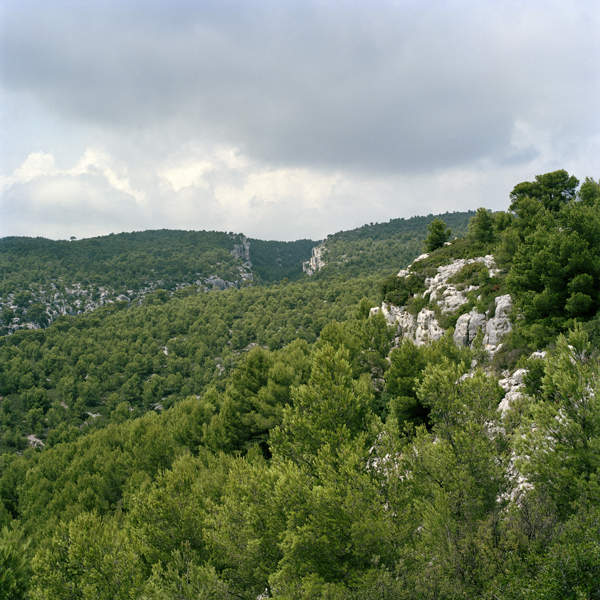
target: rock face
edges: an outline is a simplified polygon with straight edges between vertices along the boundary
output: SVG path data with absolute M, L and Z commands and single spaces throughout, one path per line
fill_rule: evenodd
M 240 235 L 241 244 L 235 244 L 231 254 L 237 258 L 243 260 L 248 268 L 252 268 L 252 264 L 250 261 L 250 243 L 244 235 Z
M 418 313 L 417 320 L 417 327 L 415 333 L 415 343 L 420 346 L 425 344 L 431 341 L 435 341 L 442 337 L 444 330 L 439 325 L 434 312 L 425 308 Z
M 486 335 L 484 339 L 484 344 L 488 347 L 497 349 L 501 342 L 502 337 L 507 333 L 511 331 L 512 327 L 510 322 L 509 315 L 512 308 L 512 301 L 510 295 L 499 296 L 495 299 L 496 305 L 495 313 L 494 317 L 489 320 L 486 326 Z
M 322 260 L 322 254 L 324 250 L 324 246 L 320 245 L 312 248 L 312 255 L 309 261 L 303 262 L 303 271 L 307 273 L 310 276 L 324 267 L 326 263 Z
M 512 329 L 509 317 L 512 306 L 510 295 L 497 297 L 493 316 L 480 313 L 474 309 L 458 318 L 455 328 L 454 339 L 458 345 L 472 345 L 479 331 L 484 333 L 483 343 L 488 352 L 495 353 L 501 346 L 501 338 Z M 495 266 L 493 255 L 472 259 L 458 259 L 447 265 L 438 267 L 435 275 L 425 279 L 425 290 L 421 293 L 422 298 L 429 295 L 430 302 L 436 302 L 442 313 L 449 314 L 455 313 L 461 306 L 469 301 L 467 294 L 479 288 L 473 285 L 465 289 L 459 289 L 448 281 L 468 264 L 484 263 L 492 277 L 500 271 Z M 398 336 L 410 339 L 419 346 L 439 339 L 444 333 L 444 329 L 440 326 L 434 312 L 428 308 L 423 308 L 416 317 L 409 313 L 405 308 L 383 303 L 381 307 L 371 309 L 371 314 L 382 312 L 389 325 L 396 325 L 398 329 Z M 398 277 L 406 277 L 411 273 L 410 268 L 398 272 Z M 426 253 L 417 258 L 415 262 L 428 257 Z
M 466 346 L 472 344 L 479 330 L 485 330 L 486 318 L 484 314 L 479 313 L 474 308 L 472 311 L 459 317 L 455 326 L 454 339 L 457 344 Z
M 524 376 L 528 373 L 528 369 L 519 369 L 510 376 L 506 371 L 503 379 L 499 380 L 499 384 L 506 392 L 505 396 L 498 406 L 498 410 L 504 413 L 514 401 L 518 400 L 522 395 L 524 384 Z
M 492 255 L 488 255 L 472 259 L 458 259 L 449 264 L 438 267 L 438 272 L 434 277 L 430 277 L 425 280 L 425 285 L 428 287 L 424 294 L 430 294 L 430 300 L 438 303 L 443 313 L 453 313 L 462 305 L 468 302 L 467 294 L 471 291 L 477 289 L 477 286 L 471 286 L 463 290 L 458 290 L 456 286 L 448 283 L 448 280 L 455 275 L 468 264 L 481 263 L 485 264 L 492 276 L 498 273 Z

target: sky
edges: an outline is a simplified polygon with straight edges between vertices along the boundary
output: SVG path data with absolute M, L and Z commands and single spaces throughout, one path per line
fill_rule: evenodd
M 338 231 L 395 218 L 478 209 L 507 210 L 514 185 L 561 168 L 581 179 L 600 178 L 600 7 L 598 0 L 272 0 L 0 0 L 0 236 L 40 236 L 53 239 L 79 238 L 150 229 L 218 230 L 275 240 L 320 239 Z

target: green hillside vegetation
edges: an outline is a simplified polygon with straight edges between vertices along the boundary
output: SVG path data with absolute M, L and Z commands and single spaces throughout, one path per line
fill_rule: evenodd
M 76 315 L 91 311 L 110 303 L 123 301 L 136 304 L 157 290 L 188 295 L 200 291 L 269 284 L 276 281 L 296 281 L 306 277 L 303 268 L 317 242 L 306 240 L 287 242 L 247 239 L 241 234 L 199 231 L 176 231 L 163 230 L 119 234 L 83 240 L 55 241 L 39 238 L 0 238 L 0 335 L 24 328 L 44 328 L 61 315 Z M 320 276 L 374 276 L 407 264 L 419 254 L 421 243 L 427 232 L 427 217 L 415 217 L 411 219 L 397 219 L 330 236 L 326 243 L 332 262 Z M 458 232 L 465 230 L 470 213 L 454 213 L 448 216 Z
M 199 277 L 215 275 L 232 280 L 240 278 L 236 268 L 240 263 L 230 254 L 234 243 L 239 243 L 239 236 L 217 232 L 170 231 L 163 230 L 119 234 L 89 239 L 68 241 L 54 241 L 41 238 L 4 238 L 0 240 L 0 271 L 2 275 L 0 294 L 4 295 L 25 289 L 32 283 L 43 284 L 52 280 L 60 280 L 65 286 L 80 283 L 110 286 L 124 291 L 128 289 L 137 290 L 152 283 L 160 282 L 164 289 L 173 289 L 176 282 L 191 282 Z
M 138 303 L 117 301 L 86 314 L 60 317 L 45 329 L 23 330 L 0 338 L 1 449 L 0 464 L 0 598 L 22 599 L 294 599 L 571 599 L 600 598 L 600 414 L 598 335 L 600 299 L 600 184 L 587 178 L 582 185 L 562 170 L 515 186 L 509 211 L 493 214 L 482 208 L 472 215 L 463 237 L 434 250 L 412 266 L 405 280 L 395 275 L 408 261 L 367 276 L 352 276 L 353 265 L 342 274 L 326 267 L 314 277 L 210 292 L 156 289 Z M 471 305 L 490 302 L 498 294 L 511 292 L 515 306 L 515 324 L 501 359 L 489 357 L 479 346 L 456 347 L 450 330 L 438 341 L 424 347 L 396 339 L 397 331 L 368 310 L 382 301 L 418 304 L 424 278 L 454 259 L 492 253 L 504 271 L 494 280 L 485 267 L 470 265 L 455 276 L 455 285 L 482 285 Z M 505 393 L 498 383 L 499 368 L 528 367 L 526 394 L 503 413 L 497 408 Z M 274 267 L 264 246 L 263 282 L 280 269 L 294 277 L 298 247 L 281 245 Z M 374 257 L 390 238 L 359 238 L 335 241 Z M 423 250 L 430 218 L 421 231 L 417 254 Z M 547 349 L 547 358 L 527 358 L 533 350 Z M 457 226 L 443 215 L 444 231 Z
M 435 218 L 443 219 L 451 228 L 453 237 L 461 237 L 467 232 L 468 222 L 476 214 L 472 211 L 448 213 L 439 216 L 415 217 L 408 219 L 392 219 L 387 223 L 377 223 L 363 226 L 354 230 L 339 232 L 329 236 L 324 242 L 323 258 L 326 264 L 324 268 L 316 274 L 316 277 L 326 277 L 332 274 L 345 274 L 353 277 L 377 275 L 384 275 L 392 271 L 397 271 L 412 262 L 423 250 L 423 243 L 428 234 L 428 224 Z
M 301 279 L 304 275 L 302 264 L 310 258 L 312 248 L 318 243 L 308 239 L 289 242 L 267 241 L 255 239 L 249 239 L 250 245 L 250 253 L 254 278 L 256 284 L 276 282 L 285 278 L 291 281 Z

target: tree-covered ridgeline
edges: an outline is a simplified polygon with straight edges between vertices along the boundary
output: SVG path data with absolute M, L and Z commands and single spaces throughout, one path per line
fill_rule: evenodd
M 303 266 L 317 242 L 302 240 L 291 242 L 267 241 L 247 238 L 241 234 L 200 231 L 176 231 L 163 230 L 127 233 L 81 240 L 55 241 L 39 238 L 0 238 L 0 335 L 21 329 L 46 327 L 59 316 L 82 314 L 114 302 L 140 303 L 148 295 L 159 290 L 172 294 L 268 284 L 283 280 L 294 281 L 306 277 Z M 406 265 L 418 255 L 421 241 L 426 233 L 428 217 L 414 217 L 410 219 L 393 219 L 388 223 L 375 224 L 329 236 L 325 242 L 330 264 L 321 276 L 372 276 Z M 458 232 L 465 231 L 470 213 L 447 214 Z
M 368 310 L 381 301 L 380 278 L 324 277 L 201 294 L 153 292 L 138 306 L 118 302 L 88 314 L 61 318 L 43 330 L 23 331 L 1 338 L 2 433 L 13 432 L 0 461 L 0 598 L 150 598 L 420 599 L 441 598 L 572 599 L 600 597 L 600 412 L 595 260 L 600 240 L 593 235 L 600 213 L 600 185 L 589 179 L 581 185 L 560 171 L 514 187 L 511 210 L 494 214 L 482 208 L 473 215 L 465 237 L 434 250 L 416 266 L 423 274 L 456 258 L 493 253 L 505 272 L 493 283 L 479 266 L 459 274 L 460 283 L 481 282 L 480 295 L 511 292 L 517 310 L 507 349 L 525 370 L 525 393 L 499 411 L 504 392 L 498 382 L 497 364 L 478 347 L 456 347 L 450 330 L 438 341 L 421 347 L 399 339 L 380 313 L 371 317 Z M 555 249 L 552 273 L 544 273 L 547 247 Z M 527 348 L 548 351 L 545 357 L 529 358 Z M 575 315 L 575 305 L 588 307 Z
M 424 241 L 428 234 L 428 227 L 432 221 L 444 219 L 452 228 L 453 236 L 460 237 L 466 234 L 469 220 L 475 215 L 474 211 L 447 213 L 443 215 L 422 217 L 413 217 L 409 219 L 392 219 L 387 223 L 372 223 L 353 230 L 340 232 L 329 236 L 323 243 L 324 251 L 322 255 L 326 264 L 316 275 L 316 277 L 326 277 L 332 274 L 343 274 L 355 277 L 361 276 L 384 275 L 390 272 L 396 272 L 410 263 L 421 254 Z

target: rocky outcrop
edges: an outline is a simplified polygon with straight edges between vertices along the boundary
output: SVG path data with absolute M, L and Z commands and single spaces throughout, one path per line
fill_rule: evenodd
M 322 256 L 325 247 L 321 244 L 321 245 L 312 248 L 312 255 L 309 261 L 303 262 L 303 270 L 307 275 L 311 276 L 318 271 L 324 267 L 326 263 L 323 261 Z
M 507 333 L 511 331 L 512 327 L 509 316 L 512 309 L 512 301 L 509 294 L 495 298 L 496 305 L 494 317 L 487 322 L 486 329 L 486 334 L 484 340 L 485 348 L 497 350 L 500 346 L 502 337 Z
M 528 373 L 527 369 L 517 369 L 512 375 L 507 372 L 503 373 L 504 377 L 497 382 L 504 389 L 506 393 L 503 399 L 497 408 L 503 413 L 510 408 L 511 404 L 518 400 L 522 395 L 524 387 L 524 376 Z
M 425 308 L 418 313 L 417 320 L 417 327 L 415 333 L 415 343 L 420 346 L 432 341 L 435 341 L 442 337 L 444 330 L 440 327 L 433 311 Z
M 234 244 L 234 247 L 231 253 L 234 257 L 243 260 L 245 264 L 248 268 L 252 268 L 252 264 L 250 260 L 250 243 L 245 236 L 240 234 L 239 238 L 241 243 L 239 244 Z
M 503 378 L 498 381 L 499 385 L 504 389 L 506 393 L 503 399 L 497 408 L 503 413 L 510 408 L 513 403 L 521 398 L 524 392 L 525 384 L 524 379 L 528 372 L 528 368 L 521 368 L 511 373 L 507 371 L 503 371 Z M 547 355 L 547 351 L 538 351 L 531 354 L 529 359 L 545 359 Z
M 511 330 L 510 315 L 512 304 L 510 295 L 503 295 L 495 299 L 494 315 L 480 313 L 475 308 L 458 318 L 455 328 L 454 339 L 457 344 L 471 346 L 480 330 L 484 333 L 483 343 L 487 351 L 492 354 L 500 348 L 502 337 Z M 451 278 L 458 273 L 467 265 L 475 263 L 484 263 L 492 277 L 498 274 L 492 255 L 470 259 L 458 259 L 449 264 L 438 267 L 435 275 L 424 279 L 425 290 L 419 295 L 424 298 L 429 296 L 429 303 L 436 303 L 443 314 L 452 314 L 469 301 L 468 294 L 477 290 L 480 286 L 472 285 L 460 290 L 460 286 L 450 283 Z M 446 332 L 440 325 L 433 310 L 425 307 L 415 316 L 407 311 L 405 306 L 399 307 L 384 302 L 381 307 L 371 309 L 371 314 L 382 313 L 389 325 L 397 325 L 398 337 L 405 337 L 420 345 L 439 339 Z M 413 271 L 410 267 L 399 272 L 398 277 L 406 277 Z M 425 254 L 416 258 L 415 263 L 429 256 Z
M 425 284 L 427 288 L 423 295 L 429 294 L 431 302 L 437 302 L 443 313 L 453 314 L 461 305 L 468 303 L 467 293 L 477 289 L 477 286 L 471 286 L 465 289 L 459 290 L 456 285 L 448 283 L 449 279 L 458 273 L 468 264 L 483 263 L 488 269 L 491 277 L 499 272 L 495 267 L 494 259 L 492 255 L 487 255 L 473 259 L 458 259 L 447 265 L 440 266 L 436 275 L 425 280 Z
M 459 345 L 467 346 L 473 343 L 479 330 L 485 331 L 486 321 L 486 316 L 473 309 L 470 312 L 460 316 L 457 321 L 455 328 L 454 337 L 455 342 Z

